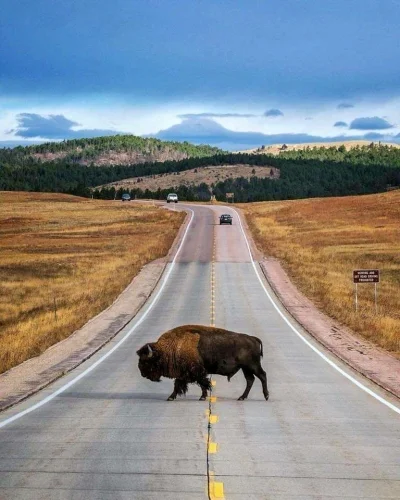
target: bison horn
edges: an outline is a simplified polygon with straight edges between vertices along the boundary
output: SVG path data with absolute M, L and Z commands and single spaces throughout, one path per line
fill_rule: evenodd
M 149 344 L 147 345 L 148 349 L 148 355 L 150 358 L 153 354 L 153 351 L 150 345 Z

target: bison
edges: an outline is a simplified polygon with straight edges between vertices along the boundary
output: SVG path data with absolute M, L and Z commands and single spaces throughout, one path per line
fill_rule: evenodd
M 195 325 L 186 325 L 169 330 L 160 337 L 157 342 L 147 343 L 137 351 L 139 358 L 138 366 L 142 376 L 154 382 L 159 382 L 162 377 L 175 379 L 173 392 L 167 400 L 174 400 L 179 395 L 186 394 L 189 383 L 197 383 L 203 391 L 199 400 L 205 400 L 207 396 L 207 391 L 211 389 L 211 384 L 208 375 L 213 374 L 227 376 L 228 381 L 242 368 L 247 384 L 245 391 L 237 400 L 245 400 L 248 396 L 256 376 L 260 379 L 265 399 L 268 400 L 269 396 L 266 374 L 261 365 L 260 359 L 263 355 L 263 348 L 261 340 L 257 337 L 233 332 L 219 328 Z

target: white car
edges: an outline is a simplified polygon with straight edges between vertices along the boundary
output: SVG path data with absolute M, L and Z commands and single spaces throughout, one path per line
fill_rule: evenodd
M 169 193 L 171 194 L 168 194 L 167 199 L 167 203 L 173 202 L 177 203 L 178 202 L 178 198 L 177 194 L 173 193 Z

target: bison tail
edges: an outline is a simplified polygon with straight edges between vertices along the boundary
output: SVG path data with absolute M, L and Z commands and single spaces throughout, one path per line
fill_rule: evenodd
M 257 338 L 258 341 L 260 345 L 260 356 L 263 357 L 263 344 L 261 340 Z

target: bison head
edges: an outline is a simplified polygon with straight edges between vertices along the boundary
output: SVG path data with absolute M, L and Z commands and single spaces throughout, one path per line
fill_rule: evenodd
M 160 364 L 161 358 L 160 353 L 156 350 L 153 343 L 148 343 L 138 350 L 137 353 L 139 357 L 139 361 L 138 366 L 142 376 L 154 382 L 159 382 L 162 375 L 161 362 Z

